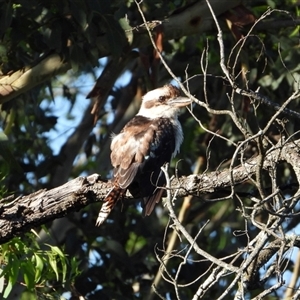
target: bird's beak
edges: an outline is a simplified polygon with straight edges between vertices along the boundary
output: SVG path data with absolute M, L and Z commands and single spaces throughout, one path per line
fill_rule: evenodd
M 187 106 L 188 105 L 192 103 L 192 100 L 186 97 L 183 97 L 179 96 L 179 97 L 171 99 L 168 101 L 168 105 L 180 108 L 181 107 Z

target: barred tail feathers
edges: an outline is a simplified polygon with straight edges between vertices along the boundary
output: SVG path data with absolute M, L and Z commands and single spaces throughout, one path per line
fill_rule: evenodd
M 96 226 L 99 226 L 104 223 L 104 222 L 107 218 L 117 202 L 122 197 L 126 190 L 119 188 L 114 187 L 107 195 L 101 208 L 96 221 Z

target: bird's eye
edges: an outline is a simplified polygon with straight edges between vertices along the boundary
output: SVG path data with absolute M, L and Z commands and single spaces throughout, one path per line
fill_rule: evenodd
M 159 102 L 163 102 L 165 100 L 165 96 L 159 96 Z

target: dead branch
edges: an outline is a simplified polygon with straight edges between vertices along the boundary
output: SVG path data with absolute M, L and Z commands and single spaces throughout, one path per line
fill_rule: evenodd
M 98 174 L 95 174 L 87 177 L 79 177 L 61 186 L 48 190 L 41 190 L 29 195 L 19 197 L 8 203 L 3 199 L 0 208 L 0 243 L 4 243 L 13 237 L 29 230 L 34 227 L 64 216 L 72 212 L 77 211 L 92 203 L 98 202 L 103 200 L 111 187 L 111 183 L 102 180 Z M 232 170 L 233 171 L 226 170 L 219 172 L 214 172 L 198 175 L 191 175 L 187 177 L 175 178 L 171 181 L 171 190 L 176 191 L 176 195 L 180 197 L 188 195 L 199 195 L 207 193 L 213 193 L 218 190 L 230 187 L 232 186 L 232 179 L 235 186 L 247 180 L 255 174 L 258 157 L 247 160 Z M 264 170 L 273 167 L 281 161 L 286 161 L 292 165 L 299 181 L 300 179 L 300 170 L 297 166 L 300 156 L 299 152 L 300 140 L 297 141 L 275 146 L 267 152 L 263 166 Z

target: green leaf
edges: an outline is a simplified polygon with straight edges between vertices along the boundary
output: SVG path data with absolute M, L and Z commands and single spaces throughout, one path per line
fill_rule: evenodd
M 65 257 L 65 256 L 61 250 L 56 246 L 51 246 L 49 245 L 53 253 L 59 255 L 61 257 Z
M 4 290 L 5 284 L 5 280 L 4 276 L 1 276 L 0 279 L 0 294 L 2 294 Z
M 27 289 L 32 291 L 35 285 L 35 268 L 32 261 L 28 259 L 21 263 L 23 274 L 23 276 Z
M 121 27 L 124 31 L 125 32 L 126 32 L 127 39 L 130 45 L 131 44 L 133 43 L 133 39 L 134 37 L 132 27 L 130 26 L 128 18 L 121 18 L 120 20 L 119 18 L 119 23 Z
M 57 262 L 55 256 L 51 255 L 49 255 L 49 261 L 50 265 L 56 276 L 56 280 L 58 281 L 59 279 L 59 275 L 57 266 Z
M 9 273 L 9 281 L 11 281 L 13 285 L 16 283 L 19 273 L 19 261 L 15 255 L 11 255 L 13 256 L 9 257 L 9 261 L 7 267 L 8 267 L 10 272 Z
M 67 270 L 66 258 L 63 252 L 56 246 L 51 246 L 49 245 L 51 248 L 52 253 L 55 258 L 58 256 L 60 257 L 61 266 L 62 276 L 62 282 L 65 282 L 66 278 Z M 56 259 L 55 261 L 57 261 Z
M 44 263 L 41 257 L 35 253 L 34 252 L 35 268 L 35 282 L 39 282 L 41 279 L 42 272 L 44 267 Z
M 13 285 L 10 279 L 9 278 L 7 286 L 3 295 L 3 298 L 6 299 L 9 295 L 12 289 Z
M 71 268 L 70 273 L 69 271 L 70 276 L 69 274 L 69 279 L 73 278 L 72 277 L 72 276 L 76 276 L 80 274 L 81 273 L 78 269 L 79 263 L 75 257 L 72 257 L 70 261 L 69 261 Z
M 4 274 L 8 274 L 6 275 L 7 279 L 7 285 L 5 289 L 3 297 L 6 298 L 8 297 L 12 289 L 12 288 L 15 284 L 19 274 L 19 262 L 16 256 L 14 254 L 10 256 L 9 255 L 8 263 L 5 268 L 4 272 L 0 275 L 4 276 Z

